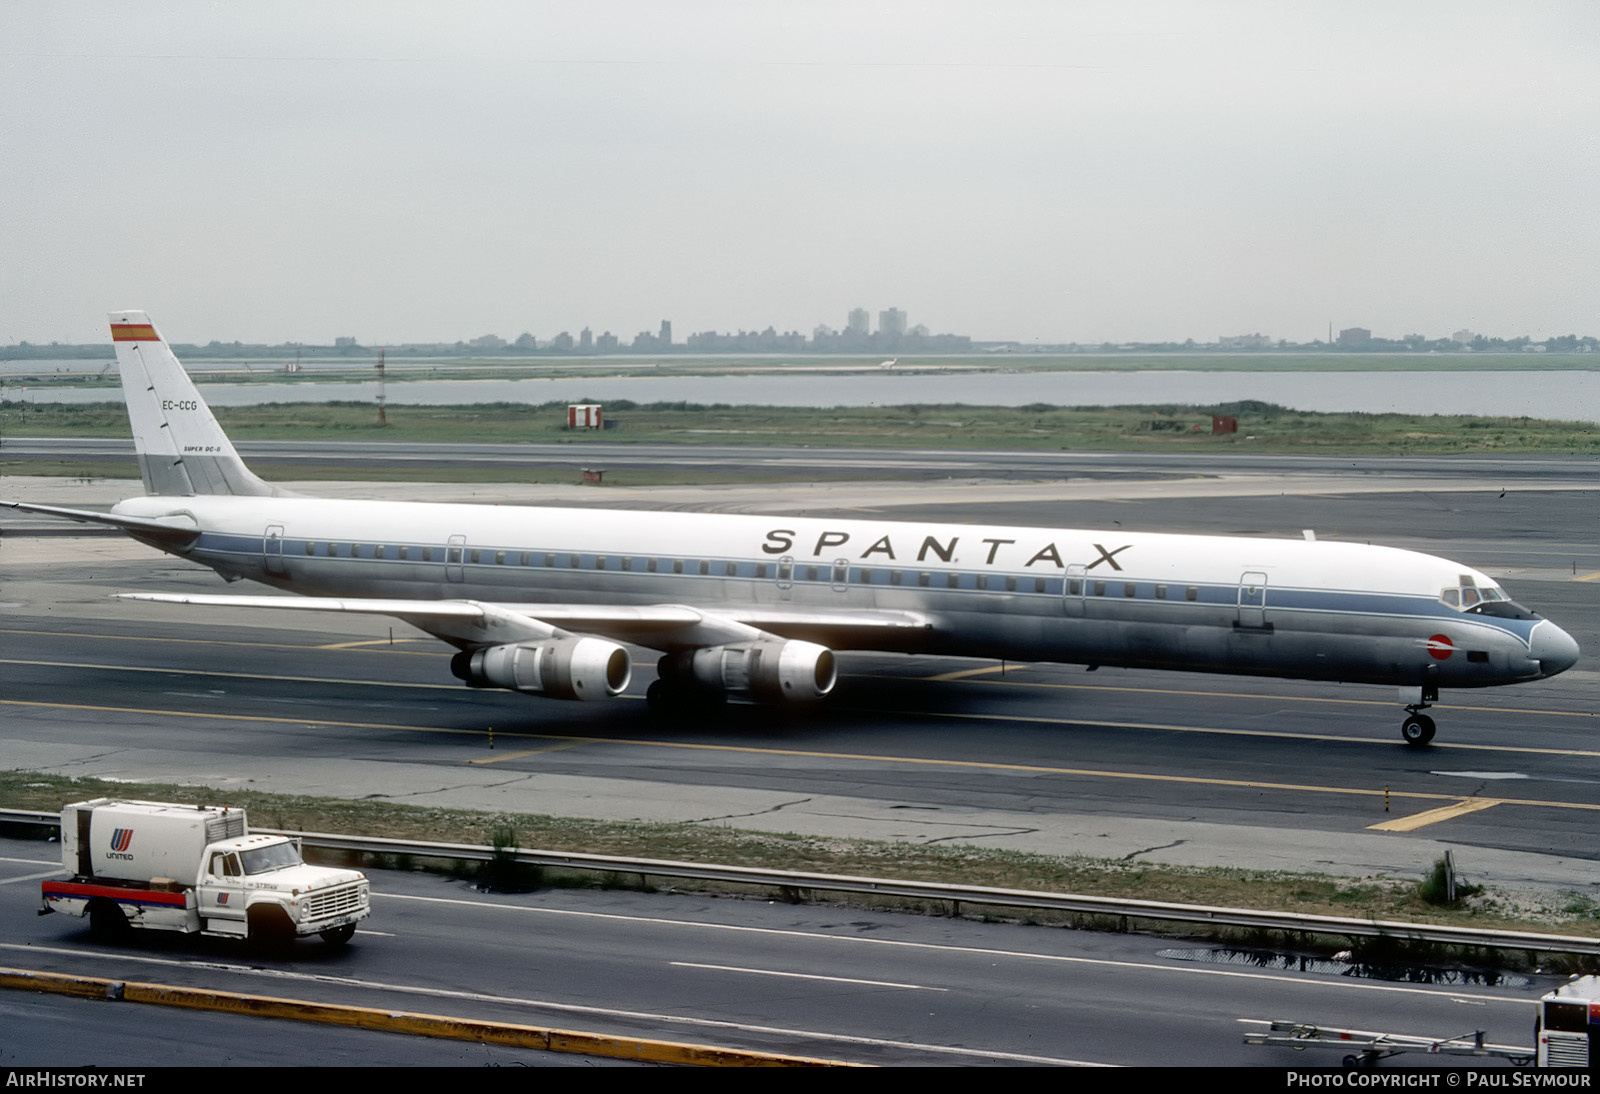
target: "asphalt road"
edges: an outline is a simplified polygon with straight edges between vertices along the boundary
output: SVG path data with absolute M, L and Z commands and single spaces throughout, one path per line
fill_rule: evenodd
M 1541 975 L 1489 985 L 1468 977 L 1430 984 L 1358 976 L 1333 965 L 1279 969 L 1268 963 L 1223 963 L 1161 939 L 682 894 L 550 889 L 523 895 L 485 894 L 458 878 L 373 870 L 374 914 L 346 950 L 305 941 L 282 955 L 262 955 L 231 941 L 141 934 L 115 944 L 92 940 L 80 920 L 36 915 L 38 875 L 52 870 L 55 845 L 0 839 L 0 965 L 783 1053 L 863 1063 L 911 1065 L 1192 1065 L 1337 1066 L 1343 1049 L 1308 1051 L 1244 1046 L 1245 1022 L 1275 1018 L 1441 1038 L 1484 1028 L 1492 1043 L 1529 1045 L 1534 1001 L 1560 979 Z M 79 1064 L 365 1063 L 388 1051 L 387 1063 L 471 1065 L 564 1062 L 560 1056 L 356 1032 L 110 1003 L 44 999 L 0 991 L 0 1065 Z M 1451 1067 L 1459 1058 L 1413 1055 L 1402 1063 Z

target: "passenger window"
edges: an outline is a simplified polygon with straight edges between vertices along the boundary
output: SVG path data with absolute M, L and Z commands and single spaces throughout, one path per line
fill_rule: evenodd
M 502 551 L 496 551 L 494 558 L 495 564 L 500 565 L 505 564 L 506 558 L 506 552 Z
M 407 560 L 409 551 L 409 547 L 406 545 L 401 545 L 398 549 L 398 560 Z
M 729 561 L 725 563 L 725 576 L 737 576 L 737 563 Z
M 1129 582 L 1131 583 L 1124 583 L 1123 592 L 1124 597 L 1132 598 L 1136 596 L 1136 584 Z
M 698 573 L 701 575 L 709 575 L 710 571 L 710 564 L 708 560 L 699 560 L 698 565 Z
M 683 574 L 683 560 L 674 559 L 673 562 L 673 574 Z
M 1106 586 L 1104 581 L 1095 581 L 1093 584 L 1093 596 L 1104 596 L 1106 591 Z
M 305 544 L 305 553 L 308 555 L 314 555 L 316 550 L 316 545 L 314 541 L 307 541 Z
M 1198 600 L 1198 588 L 1195 586 L 1187 586 L 1185 593 L 1185 599 L 1192 602 Z
M 960 586 L 960 575 L 957 573 L 949 573 L 947 576 L 947 587 L 953 589 L 958 589 Z
M 1005 590 L 1009 592 L 1015 592 L 1017 587 L 1016 577 L 1007 575 L 1004 580 L 1005 584 Z

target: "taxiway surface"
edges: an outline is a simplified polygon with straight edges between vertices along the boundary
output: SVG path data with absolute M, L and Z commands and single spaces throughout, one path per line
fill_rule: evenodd
M 651 819 L 924 842 L 949 841 L 1147 861 L 1352 873 L 1422 874 L 1448 845 L 1469 877 L 1502 885 L 1585 890 L 1600 884 L 1600 676 L 1587 661 L 1549 682 L 1445 695 L 1437 745 L 1417 752 L 1398 743 L 1399 706 L 1391 689 L 1178 674 L 885 656 L 845 656 L 839 693 L 821 709 L 779 712 L 736 705 L 716 724 L 662 724 L 640 702 L 654 659 L 641 652 L 633 694 L 614 704 L 572 704 L 462 688 L 449 674 L 447 649 L 385 620 L 277 617 L 108 600 L 115 591 L 215 591 L 223 585 L 212 573 L 111 536 L 15 536 L 0 538 L 1 747 L 8 766 L 109 777 L 398 800 L 503 811 Z M 995 523 L 1274 535 L 1373 540 L 1454 558 L 1498 576 L 1518 600 L 1560 622 L 1591 655 L 1600 647 L 1600 551 L 1592 531 L 1595 498 L 1569 471 L 1516 481 L 1474 465 L 1374 464 L 1355 477 L 1267 469 L 1199 476 L 1177 462 L 1153 477 L 1141 460 L 1117 473 L 1064 481 L 829 484 L 801 497 L 787 488 L 628 491 L 627 503 L 759 511 L 763 508 Z M 71 506 L 119 497 L 129 485 L 5 479 L 2 494 Z M 428 495 L 486 499 L 500 489 L 438 485 Z M 564 488 L 503 491 L 517 501 L 565 499 Z

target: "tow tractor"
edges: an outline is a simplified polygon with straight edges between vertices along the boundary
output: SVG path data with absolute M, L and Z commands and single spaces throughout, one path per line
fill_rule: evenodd
M 1446 1039 L 1324 1026 L 1305 1022 L 1242 1019 L 1243 1024 L 1260 1027 L 1244 1033 L 1245 1044 L 1289 1047 L 1299 1051 L 1308 1048 L 1344 1049 L 1343 1065 L 1347 1067 L 1374 1068 L 1380 1060 L 1408 1052 L 1504 1059 L 1514 1066 L 1567 1067 L 1587 1068 L 1600 1065 L 1600 976 L 1580 976 L 1541 997 L 1537 1005 L 1534 1048 L 1487 1043 L 1484 1030 Z
M 1534 1061 L 1535 1050 L 1527 1047 L 1491 1044 L 1485 1041 L 1485 1030 L 1448 1038 L 1437 1038 L 1332 1027 L 1302 1022 L 1241 1019 L 1246 1024 L 1264 1027 L 1244 1033 L 1244 1044 L 1285 1046 L 1300 1051 L 1309 1048 L 1343 1049 L 1346 1053 L 1342 1062 L 1346 1068 L 1373 1069 L 1382 1060 L 1409 1052 L 1504 1059 L 1516 1066 L 1524 1066 Z

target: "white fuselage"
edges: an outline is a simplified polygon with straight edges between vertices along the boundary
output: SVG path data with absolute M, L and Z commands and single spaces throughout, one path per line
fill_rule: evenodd
M 538 615 L 540 606 L 688 605 L 742 620 L 771 633 L 843 649 L 869 649 L 1442 687 L 1490 686 L 1553 675 L 1576 660 L 1577 646 L 1558 627 L 1511 604 L 1487 576 L 1450 561 L 1405 550 L 1332 542 L 901 522 L 267 497 L 139 497 L 116 506 L 119 514 L 194 524 L 201 535 L 181 553 L 218 571 L 310 596 L 484 601 Z M 671 651 L 673 634 L 644 635 L 597 620 L 581 630 Z M 852 621 L 896 612 L 906 625 L 879 629 Z

